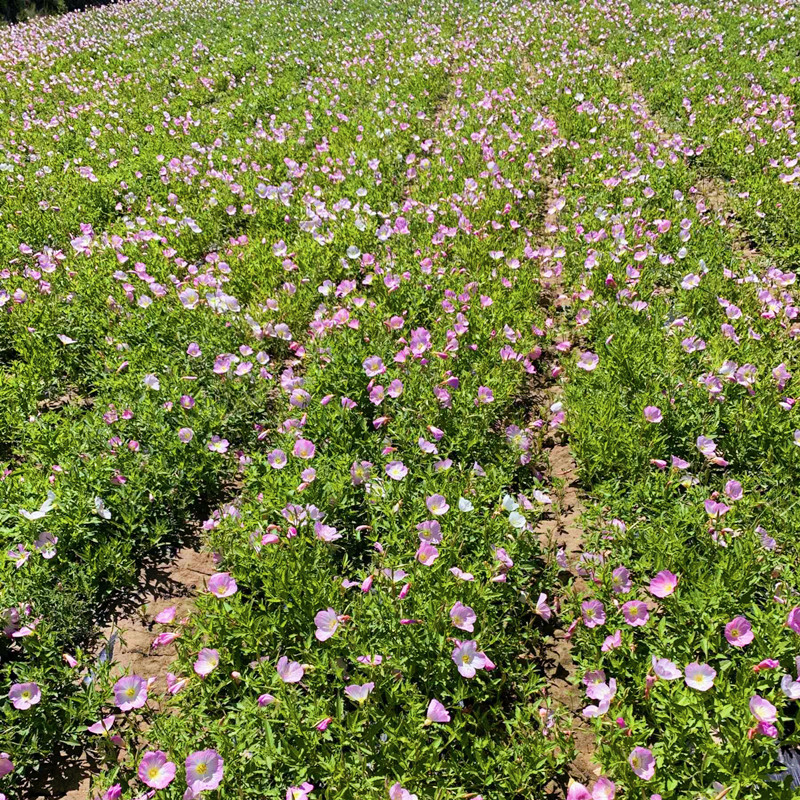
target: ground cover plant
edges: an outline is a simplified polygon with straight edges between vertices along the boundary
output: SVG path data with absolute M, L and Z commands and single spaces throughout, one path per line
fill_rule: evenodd
M 530 1 L 320 2 L 136 0 L 0 29 L 0 385 L 2 682 L 0 793 L 11 799 L 32 796 L 43 769 L 67 746 L 85 751 L 93 766 L 91 798 L 486 798 L 791 798 L 798 792 L 800 613 L 798 564 L 800 425 L 793 389 L 800 364 L 796 274 L 799 154 L 794 114 L 799 92 L 795 4 Z M 153 649 L 175 644 L 177 660 L 158 676 L 121 670 L 99 632 L 149 557 L 186 537 L 198 528 L 216 568 L 188 617 L 168 608 L 149 618 Z M 566 476 L 578 469 L 582 494 L 582 544 L 565 540 Z M 570 669 L 572 703 L 555 685 L 553 641 Z M 565 441 L 575 460 L 566 473 L 555 456 Z

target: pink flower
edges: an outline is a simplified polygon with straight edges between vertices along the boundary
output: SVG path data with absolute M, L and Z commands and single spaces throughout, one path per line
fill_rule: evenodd
M 628 592 L 632 589 L 632 584 L 630 578 L 630 571 L 623 566 L 621 566 L 612 571 L 612 590 L 614 593 L 623 594 Z
M 213 574 L 208 583 L 208 591 L 219 598 L 229 597 L 237 592 L 238 588 L 236 581 L 226 572 Z
M 319 731 L 324 732 L 333 720 L 329 716 L 317 722 L 314 727 Z
M 660 678 L 666 680 L 672 680 L 679 679 L 682 674 L 680 670 L 675 663 L 667 659 L 653 656 L 652 663 L 655 674 Z
M 795 632 L 800 634 L 800 607 L 793 607 L 789 613 L 786 625 Z
M 172 622 L 176 615 L 177 609 L 174 605 L 163 610 L 156 615 L 154 619 L 155 622 L 161 624 L 168 624 Z
M 286 683 L 298 683 L 304 677 L 304 668 L 300 663 L 293 661 L 290 662 L 286 656 L 282 656 L 277 663 L 276 667 L 279 677 Z
M 293 448 L 293 456 L 304 459 L 312 459 L 315 454 L 315 445 L 309 440 L 301 438 L 296 441 Z
M 464 605 L 458 600 L 450 611 L 450 616 L 452 623 L 456 628 L 469 632 L 473 632 L 474 628 L 474 624 L 477 618 L 475 612 L 471 607 Z
M 581 607 L 583 620 L 586 627 L 591 628 L 604 625 L 606 621 L 606 615 L 604 607 L 601 601 L 593 600 L 583 602 Z
M 726 640 L 733 646 L 738 647 L 744 647 L 753 641 L 754 637 L 752 630 L 751 623 L 744 617 L 738 616 L 726 624 L 724 631 Z
M 8 753 L 2 752 L 0 755 L 0 778 L 12 772 L 14 768 L 13 762 L 11 761 Z
M 714 684 L 714 680 L 717 674 L 715 670 L 710 665 L 693 662 L 685 667 L 685 682 L 688 687 L 696 689 L 700 691 L 708 691 Z
M 447 723 L 451 721 L 451 716 L 442 703 L 436 699 L 432 699 L 427 707 L 426 717 L 429 722 L 443 723 Z
M 573 781 L 569 784 L 566 800 L 592 800 L 592 796 L 588 789 L 583 784 Z
M 660 572 L 651 580 L 649 589 L 651 594 L 660 598 L 664 598 L 674 593 L 678 583 L 678 577 L 666 569 Z
M 476 398 L 474 402 L 476 406 L 482 404 L 488 404 L 494 402 L 494 396 L 492 391 L 489 387 L 483 386 L 479 386 Z
M 181 443 L 186 444 L 190 443 L 194 437 L 194 433 L 192 429 L 187 427 L 183 427 L 178 430 L 178 437 Z
M 147 699 L 147 685 L 145 680 L 137 675 L 130 675 L 122 678 L 117 681 L 113 687 L 114 695 L 114 702 L 120 710 L 124 712 L 144 706 Z
M 471 678 L 475 676 L 477 670 L 486 668 L 486 658 L 484 654 L 478 650 L 477 643 L 472 640 L 469 641 L 459 642 L 452 652 L 451 657 L 454 662 L 457 666 L 459 673 L 466 678 Z
M 258 697 L 257 702 L 260 707 L 265 707 L 272 704 L 275 700 L 274 696 L 268 693 L 264 693 Z
M 198 656 L 193 666 L 194 671 L 199 677 L 204 677 L 211 673 L 219 665 L 219 654 L 218 650 L 210 648 L 204 648 L 199 651 Z
M 339 619 L 335 610 L 329 607 L 327 610 L 321 610 L 315 615 L 314 620 L 316 626 L 315 637 L 320 641 L 325 641 L 331 638 L 336 631 L 339 625 Z
M 534 610 L 536 614 L 546 621 L 550 620 L 552 616 L 552 611 L 547 603 L 547 593 L 540 593 Z
M 286 454 L 283 450 L 276 448 L 268 454 L 267 459 L 271 467 L 275 469 L 281 469 L 285 467 L 288 462 Z
M 608 652 L 614 649 L 618 648 L 622 645 L 621 636 L 621 630 L 617 629 L 614 634 L 606 637 L 601 647 L 601 652 Z
M 186 779 L 189 788 L 194 792 L 206 791 L 216 789 L 222 781 L 224 764 L 222 757 L 213 749 L 200 750 L 188 755 L 185 763 Z
M 663 416 L 661 411 L 658 407 L 652 406 L 647 406 L 644 410 L 644 416 L 647 421 L 655 424 L 659 423 L 663 420 Z
M 438 516 L 444 515 L 450 508 L 446 500 L 442 495 L 435 494 L 426 498 L 426 505 L 431 514 Z
M 392 461 L 386 465 L 385 469 L 386 475 L 396 481 L 402 480 L 408 473 L 408 468 L 404 465 L 402 461 Z
M 423 542 L 419 547 L 416 553 L 415 558 L 422 564 L 426 566 L 431 566 L 439 556 L 439 552 L 437 548 L 427 543 Z
M 138 770 L 138 777 L 148 786 L 155 789 L 161 789 L 166 787 L 174 780 L 176 771 L 176 765 L 167 759 L 167 754 L 160 750 L 145 753 L 140 762 Z
M 364 703 L 374 688 L 374 682 L 369 682 L 362 685 L 352 684 L 345 687 L 345 694 L 353 701 L 360 704 Z
M 764 698 L 756 694 L 752 696 L 749 702 L 749 707 L 752 714 L 759 722 L 766 723 L 774 723 L 777 719 L 777 708 L 771 703 Z
M 103 718 L 103 719 L 87 727 L 88 732 L 98 735 L 106 735 L 113 726 L 116 719 L 115 715 L 112 714 Z
M 636 600 L 631 600 L 622 605 L 622 610 L 625 621 L 630 625 L 634 627 L 639 627 L 645 625 L 649 619 L 649 613 L 646 606 L 643 602 Z
M 377 356 L 369 356 L 362 364 L 364 371 L 367 377 L 375 377 L 385 372 L 386 368 L 383 363 L 381 358 Z
M 655 760 L 650 750 L 643 747 L 636 747 L 630 754 L 628 761 L 634 773 L 640 778 L 646 781 L 650 780 L 654 777 L 655 771 Z
M 27 710 L 41 701 L 41 693 L 38 684 L 34 682 L 16 683 L 11 686 L 8 696 L 14 707 L 19 710 Z
M 576 366 L 581 369 L 587 371 L 592 371 L 599 365 L 599 357 L 594 353 L 588 351 L 581 354 L 579 358 Z
M 305 782 L 299 786 L 294 786 L 287 789 L 286 796 L 286 800 L 308 800 L 310 793 L 314 790 L 314 785 L 307 782 Z

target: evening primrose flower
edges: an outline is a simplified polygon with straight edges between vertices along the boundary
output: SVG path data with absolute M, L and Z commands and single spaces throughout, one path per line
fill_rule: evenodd
M 738 616 L 726 624 L 724 631 L 725 637 L 729 644 L 736 647 L 744 647 L 752 642 L 754 638 L 751 623 L 744 617 Z
M 577 362 L 576 366 L 581 369 L 588 372 L 593 370 L 599 365 L 599 358 L 594 352 L 586 351 L 581 354 Z
M 606 613 L 603 604 L 597 600 L 591 600 L 589 601 L 584 601 L 581 606 L 583 621 L 587 628 L 592 628 L 604 625 L 606 621 Z
M 458 642 L 451 655 L 452 659 L 457 666 L 459 673 L 466 678 L 473 678 L 478 670 L 487 668 L 487 660 L 484 654 L 478 650 L 477 642 L 471 640 L 470 641 Z
M 635 774 L 643 780 L 648 781 L 654 777 L 655 773 L 655 760 L 652 753 L 648 748 L 640 747 L 636 747 L 629 756 L 628 762 Z
M 430 513 L 436 516 L 444 515 L 450 508 L 445 498 L 439 494 L 435 494 L 426 498 L 426 505 Z
M 451 716 L 442 703 L 436 699 L 432 699 L 427 707 L 426 716 L 426 724 L 434 722 L 439 723 L 447 723 L 451 721 Z
M 219 786 L 223 779 L 224 761 L 217 751 L 212 749 L 201 750 L 188 755 L 185 763 L 186 779 L 188 786 L 193 792 L 208 791 L 215 789 Z
M 205 677 L 213 671 L 218 666 L 220 658 L 218 650 L 211 648 L 204 648 L 199 651 L 198 656 L 193 666 L 194 672 L 201 677 Z
M 777 709 L 774 705 L 764 698 L 756 694 L 752 696 L 749 702 L 749 707 L 752 714 L 759 722 L 766 723 L 774 723 L 777 719 Z
M 166 787 L 174 780 L 176 772 L 176 766 L 174 762 L 169 761 L 166 753 L 160 750 L 145 753 L 140 762 L 138 769 L 138 776 L 146 785 L 154 789 L 161 789 Z
M 192 429 L 187 427 L 183 427 L 178 430 L 178 438 L 181 443 L 186 444 L 190 443 L 194 437 L 194 433 Z
M 431 566 L 439 556 L 439 552 L 437 548 L 427 542 L 423 542 L 419 547 L 415 555 L 416 560 L 420 563 L 426 566 Z
M 644 410 L 644 416 L 646 421 L 651 423 L 658 424 L 663 420 L 663 416 L 661 411 L 658 407 L 652 406 L 647 406 Z
M 686 666 L 684 673 L 686 686 L 696 689 L 700 691 L 708 691 L 714 684 L 714 680 L 717 674 L 715 670 L 710 665 L 694 662 Z
M 267 458 L 268 462 L 273 469 L 283 469 L 289 461 L 284 451 L 276 448 L 268 454 Z
M 660 572 L 651 580 L 649 589 L 650 593 L 659 598 L 664 598 L 673 594 L 678 584 L 678 577 L 666 569 Z
M 621 566 L 612 571 L 612 592 L 623 594 L 630 591 L 632 587 L 629 570 L 623 566 Z
M 452 623 L 456 628 L 469 632 L 473 632 L 475 622 L 477 617 L 474 611 L 471 607 L 464 605 L 458 600 L 450 611 L 450 616 Z
M 303 679 L 305 669 L 300 663 L 293 661 L 289 661 L 288 657 L 282 656 L 278 661 L 276 667 L 279 677 L 286 683 L 296 683 Z
M 658 658 L 652 655 L 652 664 L 654 672 L 660 678 L 664 680 L 672 680 L 679 679 L 682 675 L 681 671 L 675 663 L 665 658 Z
M 314 790 L 314 785 L 308 782 L 304 782 L 299 786 L 293 786 L 288 788 L 286 794 L 286 800 L 308 800 L 310 793 Z
M 795 632 L 800 634 L 800 607 L 793 607 L 789 613 L 787 620 L 787 626 Z
M 137 675 L 130 675 L 119 679 L 115 684 L 113 688 L 114 694 L 114 702 L 120 710 L 124 712 L 144 706 L 147 699 L 147 683 L 143 678 Z
M 331 638 L 339 627 L 340 621 L 336 611 L 330 607 L 326 610 L 321 610 L 315 615 L 314 620 L 316 626 L 315 637 L 320 641 L 325 641 Z
M 634 627 L 639 627 L 645 625 L 649 619 L 649 613 L 646 606 L 643 602 L 636 600 L 631 600 L 622 605 L 622 612 L 626 623 Z
M 386 465 L 385 469 L 386 475 L 396 481 L 402 480 L 408 473 L 408 468 L 404 465 L 402 461 L 392 461 Z
M 114 725 L 116 719 L 115 715 L 112 714 L 91 725 L 87 726 L 87 731 L 97 735 L 106 735 Z
M 13 706 L 18 710 L 27 710 L 41 701 L 41 692 L 37 683 L 33 682 L 16 683 L 11 686 L 8 696 Z
M 238 591 L 238 587 L 234 578 L 227 572 L 214 574 L 208 581 L 208 591 L 215 596 L 219 598 L 225 598 L 233 595 Z
M 315 446 L 310 440 L 300 438 L 296 441 L 293 448 L 293 456 L 304 459 L 312 459 L 315 454 Z
M 350 699 L 359 704 L 363 704 L 367 699 L 374 688 L 374 682 L 368 682 L 362 685 L 354 684 L 346 686 L 344 692 Z

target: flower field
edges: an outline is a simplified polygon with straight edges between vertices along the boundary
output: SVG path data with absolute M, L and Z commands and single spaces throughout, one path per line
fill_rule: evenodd
M 800 796 L 800 412 L 794 396 L 800 375 L 800 182 L 798 17 L 796 3 L 551 0 L 300 0 L 135 0 L 0 28 L 0 612 L 0 800 L 52 798 L 502 800 L 517 798 L 781 800 Z M 140 604 L 154 560 L 171 573 L 179 547 L 193 547 L 209 568 L 196 579 L 197 595 Z M 120 660 L 131 613 L 146 641 L 139 661 Z M 56 792 L 51 776 L 77 770 L 86 778 Z

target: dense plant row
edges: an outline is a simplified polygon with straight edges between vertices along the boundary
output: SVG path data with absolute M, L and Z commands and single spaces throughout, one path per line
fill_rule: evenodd
M 791 496 L 800 472 L 800 428 L 791 387 L 798 365 L 794 232 L 797 182 L 795 23 L 792 6 L 500 2 L 322 3 L 137 1 L 0 31 L 2 216 L 0 310 L 4 549 L 0 595 L 6 622 L 0 673 L 9 690 L 0 740 L 0 789 L 15 797 L 47 754 L 75 741 L 106 755 L 97 796 L 222 797 L 530 797 L 569 780 L 574 720 L 550 696 L 541 651 L 554 623 L 568 627 L 604 775 L 589 787 L 573 782 L 569 797 L 790 797 L 798 696 L 797 508 Z M 96 618 L 132 580 L 141 560 L 198 519 L 221 564 L 188 623 L 159 614 L 154 645 L 175 641 L 180 656 L 164 681 L 121 675 L 97 658 Z M 561 512 L 561 482 L 548 466 L 548 446 L 566 429 L 587 492 L 586 553 L 573 562 L 543 531 Z M 584 594 L 569 586 L 570 572 L 586 579 Z

